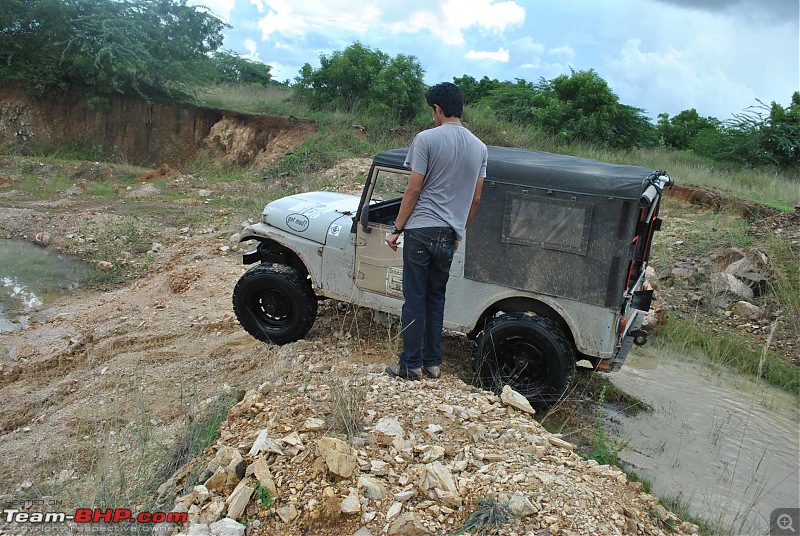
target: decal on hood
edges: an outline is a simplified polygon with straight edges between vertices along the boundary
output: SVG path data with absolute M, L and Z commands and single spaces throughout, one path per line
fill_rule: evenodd
M 291 229 L 298 232 L 304 232 L 309 226 L 309 219 L 304 214 L 294 213 L 287 216 L 285 221 L 287 226 Z

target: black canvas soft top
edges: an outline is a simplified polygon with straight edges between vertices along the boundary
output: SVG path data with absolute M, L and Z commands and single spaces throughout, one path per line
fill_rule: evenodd
M 654 170 L 637 166 L 613 164 L 591 159 L 523 149 L 492 146 L 488 146 L 487 180 L 513 184 L 546 190 L 562 191 L 629 199 L 638 199 L 643 189 L 643 182 Z M 408 147 L 381 152 L 374 157 L 374 164 L 402 169 L 408 151 Z

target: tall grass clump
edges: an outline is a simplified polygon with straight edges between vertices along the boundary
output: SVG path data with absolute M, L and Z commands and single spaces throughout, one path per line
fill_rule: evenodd
M 334 426 L 337 431 L 351 438 L 358 434 L 363 428 L 364 422 L 365 404 L 369 386 L 365 379 L 352 375 L 344 375 L 335 373 L 330 376 L 328 383 L 330 390 L 330 407 L 334 422 Z
M 686 353 L 691 350 L 699 351 L 701 358 L 715 364 L 724 365 L 744 373 L 756 376 L 761 372 L 764 379 L 769 383 L 800 397 L 800 375 L 794 365 L 786 362 L 773 352 L 755 346 L 745 337 L 739 334 L 717 333 L 711 336 L 692 322 L 680 319 L 670 318 L 666 325 L 660 328 L 659 335 L 680 353 Z
M 265 86 L 258 84 L 243 85 L 239 84 L 220 84 L 207 87 L 198 95 L 198 102 L 205 107 L 237 111 L 256 114 L 267 114 L 286 117 L 292 116 L 308 120 L 313 114 L 309 107 L 295 100 L 293 91 L 288 86 L 272 85 Z

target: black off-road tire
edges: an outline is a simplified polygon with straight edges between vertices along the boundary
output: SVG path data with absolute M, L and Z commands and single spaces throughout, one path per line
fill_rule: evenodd
M 263 263 L 252 268 L 243 274 L 234 288 L 232 302 L 237 319 L 247 332 L 259 340 L 278 345 L 296 341 L 304 337 L 313 325 L 317 312 L 317 300 L 308 281 L 296 270 L 286 265 L 269 263 Z
M 478 381 L 484 389 L 500 392 L 506 383 L 527 398 L 534 408 L 543 409 L 551 406 L 561 399 L 572 385 L 575 375 L 575 354 L 573 346 L 564 333 L 561 327 L 546 317 L 529 315 L 524 313 L 508 313 L 491 319 L 476 339 L 473 355 L 474 365 Z

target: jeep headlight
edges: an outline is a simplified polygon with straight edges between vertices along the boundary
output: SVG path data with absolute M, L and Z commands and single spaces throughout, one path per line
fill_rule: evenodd
M 261 223 L 266 224 L 268 223 L 267 219 L 268 220 L 266 212 L 262 212 L 260 218 Z

